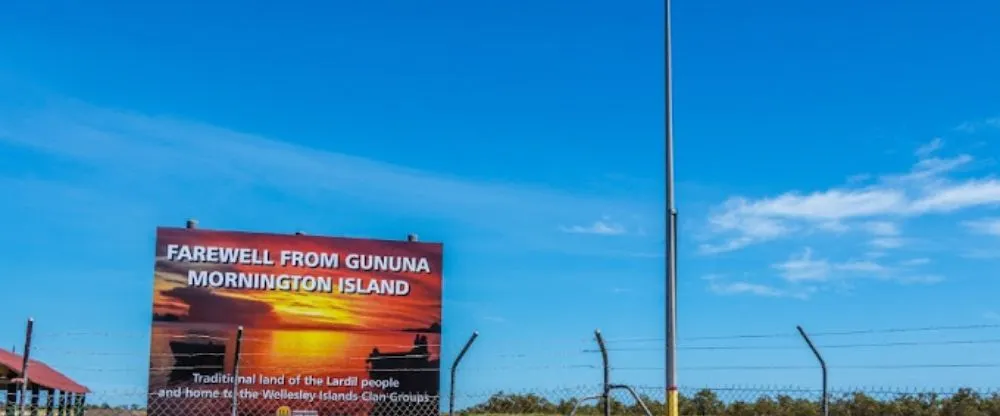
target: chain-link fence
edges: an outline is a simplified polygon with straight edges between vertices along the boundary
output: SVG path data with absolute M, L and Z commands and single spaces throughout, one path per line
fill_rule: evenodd
M 864 391 L 831 391 L 830 414 L 838 416 L 1000 416 L 1000 393 L 992 391 L 976 391 L 964 389 L 948 392 L 921 392 L 887 389 Z M 679 413 L 685 416 L 803 416 L 820 414 L 820 391 L 806 389 L 741 387 L 693 389 L 682 391 Z M 605 411 L 601 384 L 541 391 L 462 395 L 462 401 L 477 403 L 457 410 L 455 414 L 469 416 L 504 415 L 603 415 Z M 13 407 L 8 408 L 6 415 L 67 416 L 103 416 L 170 415 L 200 416 L 233 415 L 232 401 L 160 402 L 149 400 L 149 408 L 142 404 L 147 402 L 146 394 L 139 392 L 97 392 L 84 404 L 69 405 L 65 409 L 27 406 L 22 414 Z M 427 403 L 387 402 L 380 406 L 341 402 L 318 411 L 315 403 L 307 402 L 285 408 L 261 402 L 249 402 L 238 405 L 235 414 L 243 416 L 288 415 L 359 415 L 426 416 L 448 414 L 438 406 L 440 401 L 434 398 Z M 641 404 L 626 390 L 613 390 L 609 396 L 608 406 L 611 415 L 646 415 L 646 408 L 653 415 L 666 415 L 662 387 L 636 387 Z
M 641 343 L 660 340 L 622 338 L 605 340 L 596 331 L 593 338 L 568 341 L 566 346 L 548 345 L 551 356 L 525 367 L 499 366 L 499 370 L 463 365 L 462 357 L 469 352 L 476 336 L 442 358 L 439 343 L 417 335 L 411 344 L 382 344 L 379 351 L 365 345 L 345 345 L 334 351 L 320 351 L 320 361 L 298 354 L 286 358 L 256 347 L 262 341 L 253 335 L 242 337 L 242 330 L 198 335 L 196 344 L 176 344 L 175 350 L 116 350 L 126 338 L 120 334 L 86 333 L 52 333 L 31 335 L 30 325 L 21 354 L 0 350 L 1 416 L 58 416 L 117 415 L 181 416 L 220 415 L 243 416 L 324 416 L 347 415 L 390 416 L 457 414 L 462 415 L 627 415 L 666 414 L 665 386 L 648 386 L 626 375 L 630 371 L 663 373 L 663 366 L 645 365 L 643 351 L 663 352 Z M 679 409 L 682 415 L 823 415 L 824 399 L 829 415 L 949 415 L 1000 415 L 1000 395 L 987 389 L 903 390 L 896 388 L 828 389 L 784 387 L 731 387 L 691 388 L 682 388 Z M 940 340 L 921 344 L 894 342 L 822 345 L 842 349 L 878 346 L 929 345 L 960 341 Z M 782 365 L 687 367 L 693 371 L 774 370 Z M 784 349 L 790 346 L 690 346 L 695 351 L 763 348 Z M 34 358 L 59 361 L 58 367 L 80 378 L 82 385 Z M 912 368 L 942 368 L 942 364 L 868 366 L 863 369 Z M 178 341 L 179 334 L 153 332 L 153 343 Z M 947 368 L 997 368 L 988 363 L 948 364 Z M 334 353 L 342 366 L 317 365 Z M 873 331 L 851 331 L 820 334 L 838 337 Z M 492 363 L 501 355 L 521 359 L 523 355 L 504 352 L 485 360 Z M 798 369 L 819 372 L 819 365 L 783 366 Z M 962 340 L 960 345 L 980 345 L 992 340 Z M 613 366 L 615 359 L 632 359 L 628 365 Z M 150 334 L 141 334 L 137 343 L 148 343 Z M 774 339 L 787 336 L 780 334 L 754 337 Z M 127 389 L 107 388 L 110 381 Z M 983 326 L 948 328 L 984 330 Z M 581 385 L 558 388 L 569 383 Z

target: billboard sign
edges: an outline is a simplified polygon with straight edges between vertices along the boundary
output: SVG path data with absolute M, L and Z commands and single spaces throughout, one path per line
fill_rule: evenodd
M 418 409 L 436 412 L 438 407 L 442 305 L 442 244 L 432 243 L 221 231 L 181 228 L 157 228 L 148 409 L 149 416 L 187 416 L 197 414 L 230 414 L 235 401 L 239 415 L 346 415 L 405 414 Z M 237 343 L 239 326 L 243 328 Z

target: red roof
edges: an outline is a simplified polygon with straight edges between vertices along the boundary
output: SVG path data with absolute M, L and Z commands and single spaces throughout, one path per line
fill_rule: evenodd
M 28 370 L 28 378 L 31 383 L 36 384 L 42 387 L 78 394 L 85 394 L 91 392 L 88 388 L 76 382 L 45 364 L 36 360 L 30 360 Z M 23 360 L 23 356 L 0 348 L 0 367 L 6 367 L 20 377 Z

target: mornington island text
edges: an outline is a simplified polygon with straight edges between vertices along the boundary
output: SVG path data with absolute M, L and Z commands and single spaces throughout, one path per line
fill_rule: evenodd
M 320 292 L 330 293 L 334 292 L 334 278 L 326 276 L 232 272 L 188 270 L 188 285 L 196 287 L 287 291 Z M 397 296 L 404 296 L 410 293 L 410 285 L 406 280 L 384 279 L 367 279 L 348 277 L 337 278 L 336 292 L 347 294 L 367 294 Z

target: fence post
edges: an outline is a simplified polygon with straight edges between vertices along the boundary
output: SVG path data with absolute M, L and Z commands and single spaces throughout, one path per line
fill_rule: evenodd
M 30 399 L 30 416 L 38 416 L 39 412 L 40 388 L 38 384 L 34 384 L 31 386 Z
M 233 389 L 231 411 L 231 416 L 237 416 L 238 412 L 238 400 L 239 378 L 239 367 L 241 352 L 241 347 L 243 335 L 243 326 L 238 326 L 236 335 L 234 356 L 233 373 L 233 383 L 232 385 Z
M 73 416 L 84 416 L 85 412 L 85 401 L 83 393 L 77 393 L 74 398 L 74 403 L 73 410 L 70 414 Z
M 31 343 L 33 335 L 33 318 L 29 318 L 27 321 L 23 351 L 23 358 L 21 372 L 21 378 L 22 382 L 20 392 L 20 414 L 25 415 L 26 406 L 28 406 L 29 400 L 27 400 L 28 387 L 29 381 L 28 375 L 30 359 Z
M 828 401 L 828 373 L 825 361 L 820 353 L 801 326 L 796 327 L 802 337 L 814 354 L 821 367 L 822 375 L 822 386 L 821 409 L 823 416 L 829 416 Z
M 448 415 L 453 416 L 455 397 L 456 373 L 458 366 L 466 353 L 478 336 L 478 332 L 474 331 L 456 358 L 451 367 L 450 372 L 450 383 L 449 396 Z
M 55 416 L 55 397 L 57 393 L 55 389 L 50 388 L 46 389 L 45 416 Z
M 64 390 L 60 390 L 59 397 L 57 414 L 60 416 L 66 416 L 67 397 L 68 393 Z
M 599 330 L 595 330 L 595 337 L 601 352 L 603 372 L 603 381 L 602 396 L 604 416 L 611 416 L 610 388 L 610 371 L 608 354 L 602 334 Z
M 5 396 L 3 401 L 4 407 L 4 416 L 15 416 L 17 409 L 16 405 L 17 395 L 17 386 L 13 383 L 8 383 L 4 389 Z M 15 374 L 11 371 L 8 375 L 10 378 L 14 378 Z

